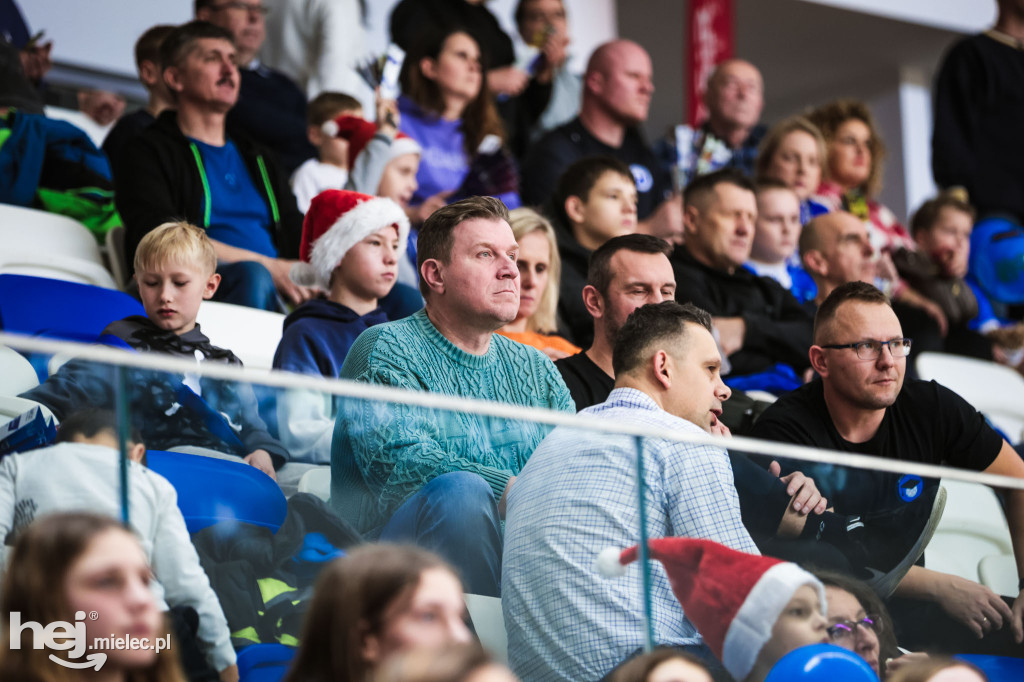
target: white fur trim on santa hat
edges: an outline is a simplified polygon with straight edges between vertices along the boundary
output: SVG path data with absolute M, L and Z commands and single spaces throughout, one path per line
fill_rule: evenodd
M 389 150 L 389 161 L 405 154 L 422 154 L 422 147 L 414 138 L 404 136 L 396 136 L 392 141 Z
M 331 275 L 348 250 L 368 236 L 391 224 L 398 225 L 399 253 L 404 252 L 410 227 L 408 217 L 398 204 L 391 199 L 380 197 L 375 197 L 358 204 L 346 212 L 320 237 L 313 243 L 310 258 L 310 264 L 316 272 L 324 288 L 328 288 Z
M 770 638 L 775 623 L 798 588 L 806 584 L 814 587 L 818 593 L 822 615 L 826 615 L 826 599 L 823 586 L 815 577 L 795 564 L 784 561 L 773 566 L 763 573 L 749 593 L 727 629 L 722 650 L 722 663 L 736 680 L 743 680 L 753 667 L 761 650 Z

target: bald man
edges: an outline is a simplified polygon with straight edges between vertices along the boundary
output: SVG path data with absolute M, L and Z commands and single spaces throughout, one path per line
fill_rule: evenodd
M 847 212 L 840 211 L 817 216 L 803 228 L 799 243 L 799 250 L 804 267 L 814 280 L 818 288 L 817 298 L 806 305 L 812 313 L 836 287 L 849 282 L 858 281 L 871 284 L 875 282 L 878 260 L 869 240 L 868 229 L 864 222 Z M 890 303 L 908 337 L 914 338 L 915 352 L 946 352 L 992 359 L 992 344 L 966 328 L 951 329 L 943 338 L 933 319 L 920 308 L 895 299 Z
M 590 58 L 584 76 L 581 109 L 577 118 L 545 135 L 530 148 L 523 162 L 521 188 L 524 204 L 543 205 L 549 198 L 561 174 L 572 162 L 588 156 L 605 155 L 618 158 L 629 166 L 637 185 L 638 197 L 638 218 L 644 225 L 640 232 L 651 233 L 655 226 L 650 223 L 682 223 L 681 205 L 676 197 L 672 200 L 670 175 L 661 168 L 637 127 L 646 120 L 653 91 L 651 59 L 643 47 L 629 40 L 616 40 L 599 46 Z
M 739 59 L 730 59 L 719 64 L 709 78 L 704 100 L 708 113 L 707 121 L 697 129 L 684 124 L 676 127 L 674 136 L 659 146 L 659 155 L 674 166 L 684 187 L 695 177 L 728 167 L 737 168 L 752 177 L 757 155 L 757 150 L 766 128 L 758 124 L 763 108 L 763 80 L 760 72 L 752 63 Z
M 799 242 L 799 251 L 804 268 L 814 279 L 818 292 L 814 304 L 815 309 L 838 286 L 847 282 L 858 281 L 873 283 L 876 275 L 876 263 L 866 224 L 848 212 L 839 211 L 816 217 L 803 228 Z

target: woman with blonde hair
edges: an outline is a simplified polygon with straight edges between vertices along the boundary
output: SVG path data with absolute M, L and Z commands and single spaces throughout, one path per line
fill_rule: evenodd
M 804 224 L 817 215 L 829 212 L 828 208 L 812 198 L 820 184 L 822 176 L 822 165 L 826 157 L 826 144 L 821 132 L 810 120 L 803 116 L 792 116 L 777 123 L 768 131 L 760 145 L 755 172 L 758 182 L 768 179 L 781 181 L 792 189 L 800 201 L 800 223 Z
M 17 537 L 3 581 L 0 616 L 8 626 L 15 617 L 22 625 L 19 635 L 7 631 L 0 639 L 0 679 L 24 682 L 84 682 L 101 679 L 112 682 L 185 682 L 177 658 L 177 651 L 149 585 L 152 575 L 143 550 L 135 536 L 114 518 L 90 513 L 56 513 L 34 521 Z M 34 648 L 40 638 L 27 623 L 38 623 L 43 627 L 62 621 L 75 628 L 74 647 L 67 637 L 60 647 Z M 115 640 L 144 642 L 148 647 L 116 647 Z M 50 656 L 78 666 L 56 664 Z M 162 641 L 164 649 L 156 651 Z
M 520 273 L 520 306 L 516 318 L 497 332 L 515 341 L 537 348 L 554 360 L 578 353 L 582 350 L 555 333 L 557 329 L 556 315 L 561 271 L 561 264 L 554 230 L 550 222 L 531 208 L 519 208 L 510 212 L 510 225 L 519 247 L 517 262 Z

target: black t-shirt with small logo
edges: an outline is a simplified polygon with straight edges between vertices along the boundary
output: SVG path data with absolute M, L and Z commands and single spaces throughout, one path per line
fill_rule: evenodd
M 943 465 L 978 471 L 986 469 L 996 459 L 1004 440 L 978 411 L 957 394 L 938 383 L 907 379 L 893 405 L 889 407 L 875 436 L 863 443 L 853 443 L 843 439 L 834 426 L 825 402 L 822 380 L 816 380 L 783 396 L 763 413 L 753 427 L 751 437 L 823 448 L 843 452 L 866 454 L 897 460 Z M 919 477 L 790 460 L 783 463 L 784 473 L 798 469 L 814 479 L 819 488 L 841 514 L 862 514 L 890 510 L 918 498 L 925 488 L 938 482 Z

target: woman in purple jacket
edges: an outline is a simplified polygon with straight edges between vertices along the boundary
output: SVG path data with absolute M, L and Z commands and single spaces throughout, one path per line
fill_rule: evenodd
M 439 207 L 465 196 L 487 194 L 502 199 L 510 209 L 519 206 L 517 169 L 503 148 L 505 132 L 493 100 L 486 87 L 480 49 L 475 40 L 464 30 L 456 28 L 427 36 L 411 50 L 404 63 L 401 79 L 403 94 L 399 101 L 401 130 L 419 143 L 423 149 L 417 177 L 419 187 L 410 204 L 416 208 L 411 218 L 413 223 L 419 223 Z

